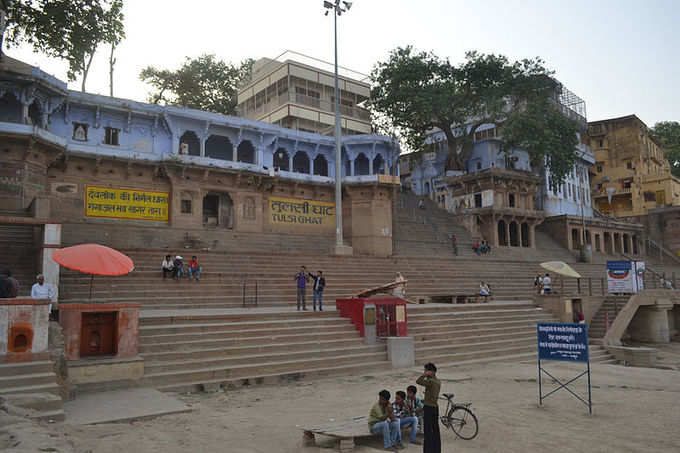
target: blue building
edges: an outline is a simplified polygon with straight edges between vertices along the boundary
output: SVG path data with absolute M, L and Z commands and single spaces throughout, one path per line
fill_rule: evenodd
M 41 205 L 41 215 L 62 222 L 81 225 L 66 231 L 86 230 L 85 225 L 133 225 L 142 227 L 240 231 L 244 232 L 306 234 L 333 237 L 335 231 L 333 205 L 335 178 L 335 141 L 333 137 L 291 129 L 238 117 L 173 106 L 163 106 L 69 90 L 65 83 L 33 67 L 5 55 L 0 63 L 0 132 L 7 145 L 0 176 L 10 182 L 0 187 L 0 209 L 21 211 Z M 399 146 L 392 138 L 374 134 L 343 136 L 342 149 L 342 175 L 349 206 L 363 196 L 366 203 L 376 203 L 385 193 L 354 189 L 370 183 L 374 189 L 397 182 Z M 109 217 L 91 212 L 88 198 L 97 187 L 108 190 L 133 190 L 167 194 L 149 196 L 165 200 L 165 204 L 139 212 L 164 213 L 152 218 L 129 216 L 139 208 L 105 205 Z M 382 248 L 391 253 L 391 214 L 385 214 L 383 225 L 374 224 L 378 242 L 390 242 Z M 294 216 L 276 217 L 274 210 L 299 208 L 285 203 L 299 204 L 307 216 L 290 225 Z M 347 239 L 359 244 L 359 249 L 370 249 L 371 233 L 364 229 L 362 239 Z M 352 222 L 360 222 L 349 208 L 347 229 L 351 231 Z M 40 148 L 41 153 L 26 152 L 32 147 Z M 311 216 L 310 210 L 326 215 Z

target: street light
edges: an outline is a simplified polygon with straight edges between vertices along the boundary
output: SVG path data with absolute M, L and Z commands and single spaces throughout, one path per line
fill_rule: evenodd
M 337 17 L 350 10 L 352 2 L 337 0 L 325 0 L 323 3 L 326 17 L 331 10 L 334 15 L 334 39 L 335 61 L 335 72 L 334 76 L 335 88 L 334 94 L 335 114 L 335 143 L 336 147 L 335 182 L 335 200 L 336 222 L 336 253 L 341 252 L 344 247 L 343 236 L 342 213 L 342 199 L 341 176 L 342 171 L 341 152 L 341 128 L 340 105 L 340 98 L 338 72 L 338 56 L 337 33 Z M 344 8 L 340 5 L 344 4 Z

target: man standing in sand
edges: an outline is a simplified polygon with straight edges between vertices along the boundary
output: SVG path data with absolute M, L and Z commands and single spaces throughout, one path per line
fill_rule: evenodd
M 423 453 L 441 453 L 441 443 L 439 427 L 438 399 L 441 386 L 440 382 L 436 377 L 437 367 L 432 363 L 428 363 L 424 365 L 424 374 L 417 379 L 416 383 L 424 387 L 425 390 L 423 402 L 424 406 L 424 436 Z

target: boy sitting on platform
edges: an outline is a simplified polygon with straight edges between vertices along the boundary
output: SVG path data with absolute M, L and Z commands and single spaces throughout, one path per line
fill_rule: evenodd
M 424 406 L 422 400 L 416 396 L 417 392 L 417 387 L 413 385 L 409 385 L 407 388 L 407 397 L 406 402 L 408 414 L 410 416 L 414 416 L 418 418 L 418 432 L 423 433 L 423 416 Z
M 370 432 L 374 434 L 383 434 L 384 449 L 391 451 L 396 451 L 402 447 L 400 425 L 399 420 L 395 417 L 390 404 L 390 393 L 386 390 L 379 391 L 379 400 L 371 409 L 369 414 L 368 423 Z
M 415 444 L 421 443 L 416 440 L 416 436 L 418 429 L 418 418 L 414 415 L 410 415 L 407 401 L 406 400 L 406 393 L 402 391 L 396 391 L 395 400 L 392 405 L 394 414 L 399 421 L 401 429 L 411 426 L 409 442 Z

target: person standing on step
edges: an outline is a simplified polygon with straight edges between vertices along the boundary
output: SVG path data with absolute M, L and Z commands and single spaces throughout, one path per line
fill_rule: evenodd
M 486 303 L 488 302 L 488 298 L 490 294 L 490 287 L 483 281 L 481 281 L 479 287 L 479 291 L 480 297 L 484 298 L 483 302 Z
M 326 284 L 325 279 L 323 276 L 323 271 L 319 270 L 316 276 L 311 273 L 307 274 L 314 280 L 313 289 L 313 308 L 316 312 L 317 298 L 319 303 L 319 311 L 323 311 L 322 308 L 322 304 L 323 292 Z
M 535 294 L 538 295 L 541 293 L 542 285 L 543 278 L 541 273 L 538 273 L 536 277 L 535 276 L 534 284 Z
M 16 298 L 18 294 L 19 287 L 19 283 L 16 279 L 12 277 L 12 274 L 10 270 L 4 270 L 0 275 L 0 298 Z
M 48 308 L 48 313 L 51 313 L 52 309 L 52 304 L 56 296 L 56 291 L 54 286 L 49 283 L 45 283 L 43 274 L 39 274 L 36 278 L 37 283 L 32 286 L 31 293 L 31 298 L 38 299 L 49 299 L 50 301 Z
M 302 310 L 306 311 L 306 302 L 305 298 L 306 294 L 306 284 L 308 280 L 307 272 L 305 266 L 301 266 L 300 271 L 295 275 L 294 279 L 296 280 L 297 288 L 297 310 L 300 311 L 302 304 Z
M 542 287 L 541 294 L 550 294 L 551 292 L 551 279 L 548 273 L 546 273 L 542 280 Z
M 424 365 L 424 373 L 417 379 L 416 383 L 424 387 L 425 390 L 423 402 L 424 406 L 424 438 L 423 453 L 441 453 L 441 441 L 439 427 L 439 420 L 438 401 L 441 383 L 436 377 L 437 367 L 431 362 Z
M 455 234 L 452 234 L 451 236 L 451 240 L 454 253 L 457 257 L 458 253 L 458 248 L 457 239 Z

